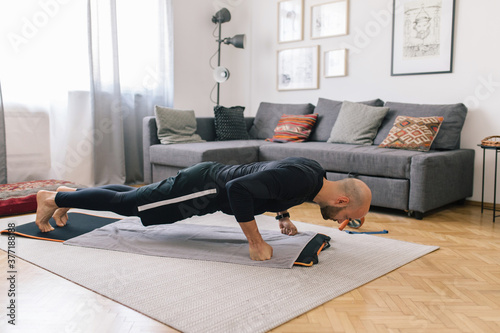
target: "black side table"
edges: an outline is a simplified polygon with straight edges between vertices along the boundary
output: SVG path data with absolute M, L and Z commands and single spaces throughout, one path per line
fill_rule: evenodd
M 486 150 L 494 150 L 495 152 L 495 159 L 494 182 L 494 190 L 493 213 L 493 223 L 495 222 L 495 218 L 500 216 L 500 215 L 496 215 L 496 196 L 497 176 L 498 154 L 500 150 L 500 147 L 484 146 L 480 144 L 477 146 L 480 146 L 483 150 L 483 159 L 482 182 L 482 186 L 481 209 L 481 213 L 483 213 L 483 209 L 487 209 L 488 208 L 484 208 L 484 191 L 485 169 L 485 156 Z

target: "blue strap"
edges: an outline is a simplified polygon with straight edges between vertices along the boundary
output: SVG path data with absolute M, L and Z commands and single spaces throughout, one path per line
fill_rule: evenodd
M 386 234 L 389 232 L 386 230 L 379 231 L 365 232 L 359 232 L 355 231 L 345 230 L 346 233 L 351 234 Z

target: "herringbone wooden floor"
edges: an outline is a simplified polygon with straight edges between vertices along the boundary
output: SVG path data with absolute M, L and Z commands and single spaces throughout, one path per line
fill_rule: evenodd
M 492 211 L 486 211 L 482 216 L 478 206 L 468 204 L 464 206 L 454 206 L 431 215 L 420 221 L 400 215 L 391 215 L 379 211 L 370 213 L 363 230 L 389 230 L 387 237 L 407 241 L 440 246 L 439 250 L 406 265 L 364 286 L 327 303 L 320 307 L 274 330 L 275 333 L 282 332 L 500 332 L 500 226 L 492 223 Z M 294 216 L 300 216 L 308 221 L 324 224 L 312 207 L 306 205 L 293 211 Z
M 439 245 L 440 249 L 363 286 L 331 301 L 273 330 L 272 333 L 314 332 L 500 332 L 500 221 L 493 225 L 490 210 L 481 215 L 479 206 L 472 204 L 453 206 L 430 215 L 419 221 L 397 212 L 376 210 L 369 212 L 363 231 L 388 229 L 389 235 L 380 236 L 424 244 Z M 18 262 L 19 277 L 18 320 L 30 323 L 28 332 L 172 332 L 176 331 L 145 316 L 26 262 Z M 307 203 L 290 210 L 293 220 L 326 225 L 330 222 L 323 221 L 315 204 Z M 0 267 L 6 267 L 6 254 L 0 250 Z M 3 309 L 0 313 L 0 328 L 6 322 Z M 6 293 L 2 291 L 0 295 L 0 304 L 6 304 Z M 4 281 L 6 269 L 2 268 L 0 279 Z

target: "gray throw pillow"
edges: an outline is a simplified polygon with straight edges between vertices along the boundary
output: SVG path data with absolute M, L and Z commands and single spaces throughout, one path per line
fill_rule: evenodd
M 371 145 L 383 120 L 389 109 L 386 107 L 376 107 L 368 106 L 363 104 L 344 101 L 337 119 L 331 131 L 330 137 L 327 142 L 332 143 L 341 143 L 354 144 Z
M 249 131 L 249 134 L 252 139 L 264 139 L 273 137 L 275 128 L 283 114 L 292 115 L 302 115 L 311 114 L 314 109 L 314 105 L 310 104 L 279 104 L 262 102 L 259 107 L 252 126 Z
M 157 130 L 158 138 L 162 144 L 188 143 L 199 142 L 204 142 L 199 135 L 194 132 L 196 132 L 197 124 L 195 114 L 193 110 L 178 110 L 166 107 L 155 106 L 155 113 L 158 131 Z
M 336 121 L 342 105 L 342 101 L 339 101 L 322 98 L 319 98 L 314 112 L 318 114 L 318 118 L 315 126 L 313 129 L 309 138 L 310 141 L 318 141 L 325 142 L 329 139 L 331 131 Z M 384 106 L 384 102 L 379 99 L 370 100 L 361 102 L 360 103 L 371 106 Z

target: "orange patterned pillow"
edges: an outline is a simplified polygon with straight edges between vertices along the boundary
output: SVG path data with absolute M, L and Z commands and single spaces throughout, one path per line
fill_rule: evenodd
M 276 127 L 274 130 L 274 137 L 266 139 L 266 141 L 277 142 L 302 142 L 308 139 L 309 135 L 317 120 L 318 114 L 296 115 L 289 115 L 283 114 Z
M 444 118 L 436 116 L 432 117 L 420 117 L 398 116 L 395 121 L 393 126 L 388 135 L 379 146 L 383 148 L 394 148 L 421 151 L 429 151 L 442 123 Z

